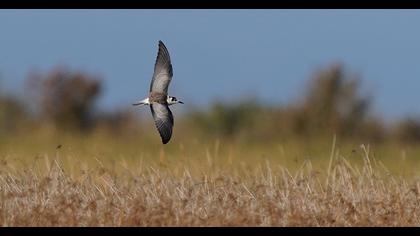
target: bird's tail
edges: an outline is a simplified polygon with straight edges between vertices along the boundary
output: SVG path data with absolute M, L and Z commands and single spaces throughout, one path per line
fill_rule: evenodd
M 149 102 L 149 98 L 146 98 L 144 99 L 132 104 L 134 106 L 140 106 L 147 105 L 151 104 Z
M 142 102 L 138 102 L 136 103 L 131 104 L 134 106 L 139 106 L 148 105 L 146 103 Z

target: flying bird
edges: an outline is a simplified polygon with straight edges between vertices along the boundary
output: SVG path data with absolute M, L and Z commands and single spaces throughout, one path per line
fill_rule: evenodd
M 183 104 L 183 102 L 172 96 L 168 96 L 168 88 L 173 76 L 173 71 L 169 53 L 166 47 L 162 41 L 159 41 L 157 58 L 155 63 L 153 77 L 150 85 L 149 96 L 146 98 L 133 104 L 135 106 L 149 105 L 155 122 L 156 127 L 160 135 L 163 144 L 167 144 L 171 138 L 174 121 L 172 113 L 168 106 L 179 103 Z

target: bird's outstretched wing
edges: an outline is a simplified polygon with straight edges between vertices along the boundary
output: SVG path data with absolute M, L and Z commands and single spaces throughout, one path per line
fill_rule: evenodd
M 172 129 L 174 122 L 172 113 L 169 108 L 167 104 L 153 103 L 154 104 L 150 105 L 151 110 L 155 123 L 156 126 L 158 130 L 162 140 L 163 145 L 164 144 L 168 143 L 172 135 Z
M 168 88 L 173 75 L 172 65 L 171 62 L 169 53 L 166 47 L 161 40 L 160 42 L 159 40 L 159 47 L 154 69 L 154 73 L 152 79 L 150 87 L 150 92 L 157 92 L 161 93 L 168 94 Z

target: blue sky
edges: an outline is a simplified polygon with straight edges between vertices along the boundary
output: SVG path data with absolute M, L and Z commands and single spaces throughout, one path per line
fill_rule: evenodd
M 305 82 L 314 71 L 336 61 L 342 62 L 348 70 L 362 76 L 365 88 L 375 95 L 375 109 L 385 115 L 387 119 L 397 118 L 408 114 L 420 114 L 419 98 L 420 76 L 420 10 L 415 10 L 0 10 L 0 88 L 21 93 L 26 75 L 33 70 L 46 72 L 57 65 L 65 65 L 74 70 L 81 70 L 103 77 L 105 84 L 104 92 L 100 99 L 99 106 L 104 109 L 122 108 L 147 95 L 157 51 L 157 40 L 162 40 L 170 51 L 174 69 L 174 77 L 169 92 L 191 105 L 208 104 L 218 97 L 230 100 L 249 94 L 259 97 L 263 102 L 288 103 L 302 96 Z

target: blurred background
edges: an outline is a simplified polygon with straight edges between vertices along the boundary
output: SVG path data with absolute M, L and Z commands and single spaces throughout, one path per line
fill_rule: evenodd
M 293 154 L 283 157 L 313 158 L 319 150 L 327 151 L 334 135 L 351 154 L 362 143 L 382 145 L 382 156 L 414 157 L 420 153 L 417 146 L 420 140 L 420 109 L 418 105 L 418 89 L 420 85 L 420 32 L 418 26 L 420 11 L 416 10 L 0 10 L 0 147 L 4 158 L 19 152 L 31 158 L 61 145 L 70 152 L 101 156 L 135 158 L 141 155 L 153 157 L 162 147 L 160 138 L 155 128 L 149 108 L 133 108 L 132 103 L 147 96 L 156 56 L 158 40 L 162 40 L 170 51 L 175 75 L 168 91 L 186 104 L 170 106 L 175 118 L 174 136 L 165 149 L 169 153 L 219 150 L 238 156 L 271 156 L 276 159 L 281 153 Z

